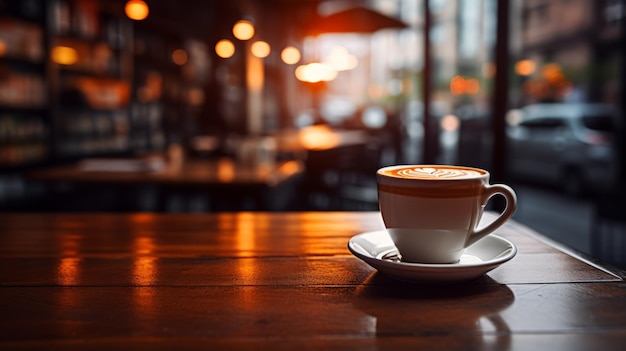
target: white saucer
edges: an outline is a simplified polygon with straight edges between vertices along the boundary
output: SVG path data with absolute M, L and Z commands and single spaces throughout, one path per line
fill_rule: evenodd
M 517 252 L 516 246 L 508 240 L 493 234 L 487 236 L 466 249 L 459 262 L 451 264 L 430 264 L 408 263 L 399 261 L 397 249 L 386 231 L 367 232 L 354 236 L 348 243 L 349 250 L 357 257 L 364 261 L 384 275 L 401 280 L 426 283 L 448 283 L 465 281 L 477 278 L 513 258 Z

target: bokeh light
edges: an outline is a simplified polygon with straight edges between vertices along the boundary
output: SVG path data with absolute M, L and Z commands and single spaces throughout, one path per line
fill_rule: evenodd
M 530 60 L 520 60 L 515 64 L 514 68 L 516 73 L 521 76 L 527 76 L 531 75 L 535 72 L 536 68 L 536 66 L 534 62 Z
M 282 50 L 281 55 L 281 59 L 282 59 L 284 63 L 291 65 L 298 63 L 300 61 L 301 57 L 300 51 L 296 48 L 292 46 L 287 46 Z
M 125 12 L 128 18 L 139 21 L 139 20 L 143 20 L 148 17 L 149 13 L 149 8 L 147 4 L 142 0 L 129 0 L 125 6 Z
M 73 48 L 65 46 L 55 46 L 51 51 L 51 57 L 52 61 L 58 64 L 65 65 L 72 65 L 78 62 L 78 55 L 77 51 Z
M 555 63 L 548 63 L 543 66 L 541 73 L 542 75 L 549 83 L 554 84 L 564 80 L 565 77 L 563 73 L 559 64 Z
M 270 53 L 271 49 L 269 44 L 267 42 L 261 41 L 255 41 L 251 46 L 251 51 L 253 55 L 259 58 L 263 58 L 267 57 Z
M 473 95 L 477 93 L 480 89 L 480 85 L 479 81 L 475 78 L 468 78 L 470 79 L 466 79 L 465 83 L 466 87 L 465 88 L 465 92 L 470 95 Z
M 187 102 L 192 106 L 199 106 L 203 104 L 205 97 L 204 91 L 202 89 L 198 88 L 192 88 L 187 91 Z
M 477 79 L 472 77 L 470 78 L 465 78 L 461 76 L 457 75 L 450 80 L 450 84 L 449 88 L 452 95 L 461 95 L 466 94 L 473 95 L 479 92 L 480 88 L 480 83 Z
M 223 39 L 219 41 L 218 41 L 216 45 L 215 46 L 215 51 L 218 56 L 222 58 L 229 58 L 233 56 L 235 52 L 235 47 L 233 43 L 229 40 L 227 39 Z
M 329 66 L 325 64 L 315 62 L 310 64 L 300 66 L 296 68 L 295 73 L 297 79 L 301 81 L 306 82 L 315 83 L 323 81 L 330 81 L 336 78 L 338 72 Z
M 172 56 L 171 57 L 173 62 L 178 65 L 182 66 L 183 65 L 188 62 L 188 56 L 186 51 L 182 49 L 177 49 L 172 52 Z
M 237 21 L 233 27 L 232 32 L 235 37 L 240 40 L 249 40 L 254 36 L 255 32 L 254 25 L 250 22 L 245 20 Z
M 305 149 L 312 150 L 323 150 L 332 148 L 337 146 L 340 142 L 338 134 L 333 132 L 327 125 L 313 125 L 301 129 L 298 134 L 298 141 Z
M 459 76 L 456 76 L 451 79 L 450 84 L 450 92 L 454 95 L 460 95 L 464 93 L 465 89 L 465 81 L 463 77 Z
M 455 131 L 459 128 L 460 124 L 460 120 L 459 119 L 456 115 L 449 114 L 444 116 L 443 116 L 440 123 L 441 123 L 441 128 L 445 131 L 446 131 L 450 132 Z

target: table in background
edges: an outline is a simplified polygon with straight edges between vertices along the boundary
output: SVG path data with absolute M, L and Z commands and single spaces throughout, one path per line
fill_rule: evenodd
M 346 246 L 349 239 L 359 233 L 384 228 L 378 212 L 337 212 L 279 213 L 241 212 L 212 214 L 20 214 L 0 216 L 0 344 L 0 349 L 28 348 L 43 349 L 102 348 L 113 349 L 183 349 L 187 348 L 258 349 L 456 349 L 623 350 L 626 340 L 626 288 L 621 271 L 611 271 L 574 254 L 569 254 L 529 229 L 512 220 L 496 232 L 519 246 L 517 257 L 478 279 L 462 284 L 433 286 L 405 283 L 387 278 L 350 254 Z
M 132 210 L 137 208 L 134 201 L 138 197 L 136 191 L 148 186 L 158 190 L 157 211 L 163 211 L 173 194 L 182 194 L 188 198 L 193 195 L 204 196 L 212 200 L 211 210 L 234 209 L 241 208 L 241 203 L 245 200 L 251 201 L 253 209 L 277 210 L 280 206 L 274 207 L 281 187 L 296 179 L 304 171 L 301 161 L 290 160 L 267 164 L 242 164 L 230 158 L 213 158 L 211 159 L 189 159 L 175 166 L 168 164 L 155 170 L 90 170 L 83 167 L 84 163 L 34 170 L 26 174 L 27 180 L 47 183 L 68 184 L 79 187 L 89 197 L 91 193 L 98 190 L 111 191 L 121 194 L 124 199 L 121 209 Z M 87 202 L 89 199 L 81 199 L 80 202 Z

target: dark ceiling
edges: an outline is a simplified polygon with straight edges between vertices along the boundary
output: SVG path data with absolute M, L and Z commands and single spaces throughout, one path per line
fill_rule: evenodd
M 316 7 L 324 0 L 180 0 L 176 1 L 168 0 L 144 0 L 150 5 L 150 16 L 141 25 L 159 32 L 167 32 L 171 35 L 201 37 L 214 36 L 218 37 L 226 34 L 234 21 L 253 15 L 256 22 L 279 22 L 273 24 L 288 26 L 298 24 L 316 17 Z M 342 4 L 353 5 L 363 5 L 367 0 L 336 0 Z M 123 4 L 125 0 L 119 0 Z

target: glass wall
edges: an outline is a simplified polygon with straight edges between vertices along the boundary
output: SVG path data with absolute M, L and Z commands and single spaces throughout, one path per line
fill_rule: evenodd
M 511 17 L 510 110 L 507 116 L 509 157 L 508 162 L 509 178 L 519 182 L 521 206 L 517 216 L 534 227 L 584 252 L 598 255 L 617 264 L 624 264 L 624 245 L 614 241 L 625 234 L 624 227 L 614 223 L 624 220 L 618 199 L 624 185 L 624 57 L 624 2 L 579 0 L 563 1 L 519 0 L 514 2 Z

